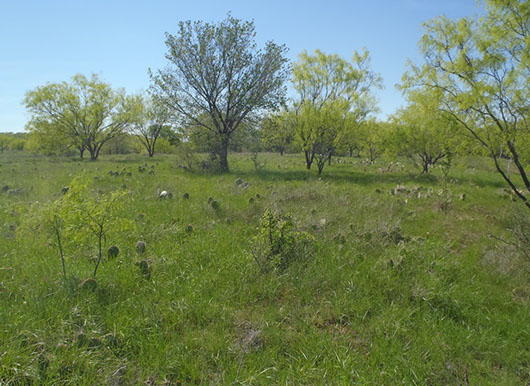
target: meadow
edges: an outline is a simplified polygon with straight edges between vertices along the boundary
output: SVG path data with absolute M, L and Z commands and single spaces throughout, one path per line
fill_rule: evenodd
M 319 178 L 315 170 L 306 171 L 302 155 L 259 154 L 266 166 L 256 171 L 249 154 L 230 155 L 231 173 L 213 174 L 183 169 L 173 154 L 149 158 L 139 155 L 103 156 L 97 161 L 47 157 L 18 152 L 0 154 L 0 185 L 9 187 L 0 193 L 0 384 L 306 384 L 529 384 L 530 376 L 529 261 L 519 249 L 498 239 L 511 241 L 508 229 L 525 208 L 509 199 L 504 183 L 486 158 L 456 159 L 446 178 L 439 167 L 426 176 L 407 164 L 382 160 L 366 165 L 359 158 L 337 157 Z M 129 225 L 108 230 L 102 263 L 91 285 L 97 241 L 85 230 L 89 242 L 63 239 L 67 280 L 63 276 L 56 238 L 42 226 L 24 227 L 24 222 L 42 204 L 59 199 L 77 176 L 85 176 L 91 193 L 124 190 L 127 195 L 118 217 Z M 256 260 L 255 239 L 263 213 L 269 209 L 274 213 L 291 214 L 296 230 L 311 236 L 311 245 L 285 264 L 263 269 Z M 107 248 L 117 246 L 120 253 L 113 259 L 107 257 Z M 145 242 L 145 253 L 136 249 L 138 241 Z M 171 193 L 172 198 L 158 198 L 161 191 Z

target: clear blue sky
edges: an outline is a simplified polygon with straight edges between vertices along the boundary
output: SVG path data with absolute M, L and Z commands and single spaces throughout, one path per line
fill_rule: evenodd
M 131 0 L 49 1 L 0 0 L 0 131 L 23 131 L 28 117 L 21 103 L 26 91 L 46 83 L 67 80 L 76 73 L 97 73 L 115 87 L 123 87 L 131 93 L 147 89 L 149 82 L 147 70 L 161 68 L 165 62 L 164 32 L 176 33 L 178 21 L 185 20 L 219 21 L 223 19 L 230 10 L 236 18 L 254 19 L 259 43 L 269 40 L 288 45 L 290 58 L 294 60 L 300 51 L 319 49 L 328 53 L 336 53 L 349 58 L 353 50 L 365 47 L 371 52 L 373 69 L 381 73 L 386 88 L 378 94 L 383 118 L 402 104 L 401 94 L 393 88 L 400 80 L 407 58 L 418 60 L 417 43 L 421 35 L 421 26 L 424 21 L 442 14 L 454 18 L 477 14 L 476 0 L 286 0 L 254 1 L 250 0 L 142 1 Z

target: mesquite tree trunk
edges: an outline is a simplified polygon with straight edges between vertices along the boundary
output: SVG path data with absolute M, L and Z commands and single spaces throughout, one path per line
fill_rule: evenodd
M 229 172 L 228 155 L 229 138 L 223 138 L 221 141 L 219 152 L 219 162 L 221 171 L 225 172 Z
M 304 152 L 306 161 L 306 169 L 309 170 L 311 169 L 311 167 L 313 160 L 313 156 L 309 150 L 305 150 Z

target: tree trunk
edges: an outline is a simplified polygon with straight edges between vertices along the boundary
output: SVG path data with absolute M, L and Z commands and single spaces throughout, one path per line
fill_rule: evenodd
M 280 155 L 283 156 L 284 154 L 284 148 L 282 147 L 280 147 L 279 152 L 280 150 Z
M 78 148 L 78 149 L 80 153 L 80 158 L 83 159 L 85 150 L 85 148 Z
M 369 150 L 370 156 L 369 155 L 370 159 L 370 162 L 372 165 L 375 161 L 377 157 L 376 151 L 377 150 L 371 147 L 370 148 L 370 152 Z
M 494 160 L 497 171 L 501 174 L 504 179 L 512 189 L 516 196 L 525 204 L 528 209 L 530 209 L 530 201 L 519 191 L 515 185 L 502 169 L 499 164 L 496 156 L 494 152 L 490 148 L 491 155 Z
M 307 150 L 303 153 L 305 154 L 306 162 L 306 169 L 309 170 L 311 169 L 312 159 L 311 155 L 309 150 Z
M 96 146 L 96 147 L 90 148 L 88 149 L 90 153 L 90 156 L 92 161 L 96 161 L 98 158 L 101 146 Z
M 221 171 L 225 172 L 229 172 L 228 157 L 228 152 L 229 140 L 228 138 L 224 138 L 221 142 L 219 154 L 220 159 L 219 162 Z
M 319 158 L 317 159 L 318 175 L 320 176 L 322 172 L 326 162 L 326 158 Z
M 154 138 L 150 145 L 149 144 L 148 151 L 149 157 L 153 157 L 153 156 L 155 152 L 155 148 L 156 138 Z
M 530 181 L 523 166 L 520 161 L 519 156 L 512 141 L 507 141 L 507 144 L 509 149 L 512 154 L 512 158 L 519 171 L 519 173 L 527 190 L 530 192 Z
M 98 268 L 102 259 L 102 242 L 103 232 L 101 228 L 100 227 L 100 232 L 98 235 L 98 259 L 96 263 L 95 268 L 93 273 L 93 277 L 95 277 L 97 273 Z

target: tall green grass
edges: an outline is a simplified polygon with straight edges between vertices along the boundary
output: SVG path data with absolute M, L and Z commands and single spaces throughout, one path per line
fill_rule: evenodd
M 503 196 L 503 183 L 484 159 L 462 160 L 450 173 L 451 204 L 447 212 L 439 209 L 440 172 L 435 169 L 432 175 L 422 176 L 407 166 L 387 170 L 387 161 L 364 167 L 357 159 L 346 158 L 325 168 L 321 180 L 314 171 L 306 172 L 302 156 L 262 154 L 267 167 L 256 172 L 248 154 L 231 157 L 231 174 L 214 175 L 182 170 L 174 157 L 112 156 L 93 162 L 10 153 L 0 156 L 0 185 L 22 190 L 20 195 L 0 194 L 0 384 L 112 384 L 161 383 L 344 384 L 526 384 L 530 382 L 529 262 L 516 251 L 490 238 L 490 234 L 505 238 L 515 204 Z M 20 232 L 20 224 L 30 204 L 59 199 L 61 188 L 81 174 L 92 178 L 92 190 L 112 191 L 125 185 L 130 197 L 122 215 L 136 224 L 129 233 L 110 232 L 107 246 L 118 245 L 121 253 L 115 260 L 102 262 L 94 291 L 77 285 L 91 276 L 95 248 L 68 243 L 65 249 L 70 286 L 63 280 L 58 252 L 53 238 L 38 228 L 31 232 Z M 315 253 L 300 257 L 284 269 L 262 272 L 252 257 L 251 242 L 263 213 L 268 209 L 292 214 L 299 229 L 313 234 Z M 429 195 L 389 194 L 396 185 L 434 191 Z M 150 265 L 151 275 L 147 279 L 136 264 L 143 259 Z M 157 199 L 158 189 L 174 193 L 174 199 Z M 144 255 L 137 254 L 136 243 L 142 239 L 147 247 Z M 132 176 L 109 176 L 108 171 L 132 171 Z M 250 184 L 245 190 L 235 185 L 238 178 Z M 220 204 L 216 210 L 207 202 L 210 197 Z M 141 174 L 137 168 L 146 161 L 147 169 Z M 464 201 L 457 199 L 461 193 L 467 193 Z M 153 165 L 154 175 L 147 174 Z

